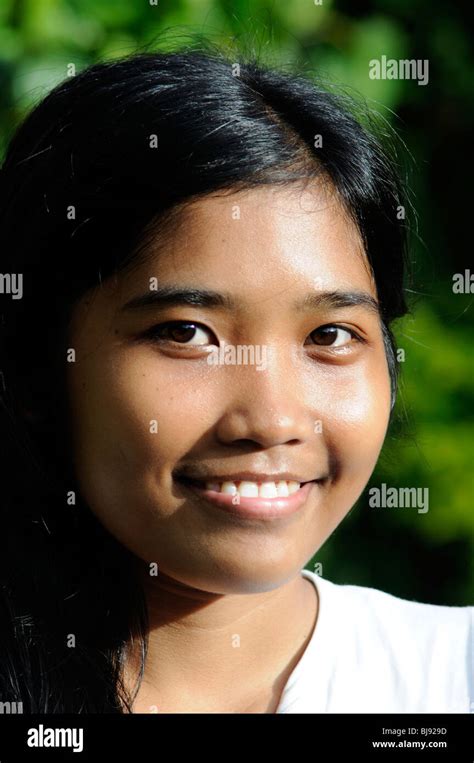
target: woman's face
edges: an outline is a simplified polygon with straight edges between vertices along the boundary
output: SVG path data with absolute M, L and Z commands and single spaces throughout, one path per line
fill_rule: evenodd
M 310 560 L 355 503 L 371 475 L 384 440 L 390 412 L 390 384 L 379 317 L 370 300 L 377 297 L 357 230 L 335 195 L 321 185 L 309 185 L 304 192 L 296 187 L 263 187 L 225 197 L 197 200 L 187 209 L 167 246 L 150 246 L 148 260 L 131 273 L 110 279 L 75 306 L 69 342 L 77 357 L 68 370 L 76 472 L 83 497 L 108 531 L 146 563 L 156 562 L 158 570 L 184 584 L 214 593 L 242 593 L 269 590 L 289 581 Z M 302 508 L 284 519 L 241 519 L 207 502 L 176 478 L 178 473 L 211 478 L 245 471 L 260 474 L 292 472 L 304 481 L 316 479 Z M 168 288 L 210 290 L 233 298 L 233 307 L 162 303 L 125 307 L 134 298 L 157 296 L 157 289 Z M 242 361 L 208 362 L 209 349 L 223 344 L 254 349 Z M 348 292 L 365 295 L 359 305 L 341 295 Z M 191 326 L 162 327 L 173 320 L 195 324 Z

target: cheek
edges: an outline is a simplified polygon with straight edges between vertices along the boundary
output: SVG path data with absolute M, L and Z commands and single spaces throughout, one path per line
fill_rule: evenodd
M 363 490 L 369 479 L 375 466 L 386 435 L 390 413 L 390 382 L 385 354 L 355 372 L 336 379 L 331 385 L 327 400 L 325 411 L 328 423 L 325 434 L 326 446 L 337 468 L 337 472 L 334 487 L 334 495 L 336 502 L 338 491 L 342 502 L 340 509 L 343 513 L 351 508 Z
M 70 373 L 71 411 L 74 435 L 76 470 L 90 502 L 97 506 L 107 496 L 108 500 L 123 501 L 123 496 L 138 498 L 139 494 L 155 481 L 165 481 L 177 461 L 191 448 L 210 425 L 209 393 L 203 382 L 202 372 L 193 372 L 184 365 L 179 373 L 175 363 L 172 370 L 148 354 L 129 353 L 107 359 L 102 355 L 100 359 L 92 357 Z

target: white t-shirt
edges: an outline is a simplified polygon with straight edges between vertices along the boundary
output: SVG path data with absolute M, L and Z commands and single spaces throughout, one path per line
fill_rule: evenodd
M 362 586 L 336 584 L 304 568 L 301 573 L 315 584 L 319 595 L 319 613 L 311 639 L 286 683 L 276 713 L 474 713 L 474 606 L 435 605 L 402 599 L 380 590 Z

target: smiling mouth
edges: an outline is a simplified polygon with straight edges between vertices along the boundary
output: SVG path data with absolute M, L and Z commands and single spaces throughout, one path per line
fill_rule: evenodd
M 256 522 L 261 526 L 262 521 L 267 526 L 271 526 L 274 522 L 278 523 L 297 514 L 309 505 L 310 496 L 317 497 L 314 491 L 325 481 L 316 479 L 305 483 L 294 482 L 290 492 L 290 485 L 280 485 L 280 491 L 275 494 L 276 484 L 241 481 L 220 483 L 211 483 L 181 476 L 177 481 L 198 498 L 201 506 L 213 507 L 213 512 L 217 509 L 221 516 L 230 518 L 246 524 Z M 280 480 L 279 483 L 286 483 L 286 480 Z
M 322 480 L 313 480 L 305 482 L 301 482 L 283 479 L 274 481 L 266 480 L 259 481 L 243 480 L 225 480 L 221 481 L 213 480 L 207 481 L 194 479 L 187 477 L 179 477 L 178 480 L 186 485 L 191 486 L 225 495 L 238 495 L 245 498 L 286 498 L 299 491 L 302 487 L 310 482 L 319 482 Z

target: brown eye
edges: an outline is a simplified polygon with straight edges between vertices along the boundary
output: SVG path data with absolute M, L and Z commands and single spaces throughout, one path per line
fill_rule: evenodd
M 349 330 L 335 325 L 328 325 L 320 327 L 312 332 L 310 335 L 315 343 L 321 346 L 341 347 L 349 344 L 355 336 L 355 334 Z
M 196 323 L 181 321 L 177 321 L 153 327 L 148 334 L 151 338 L 160 341 L 170 341 L 185 345 L 195 338 L 197 333 L 199 341 L 192 342 L 190 346 L 209 345 L 209 338 L 212 334 L 209 329 Z

